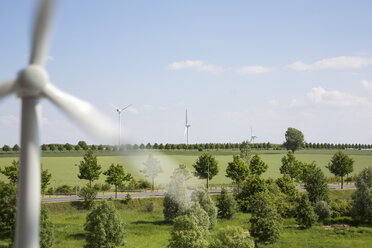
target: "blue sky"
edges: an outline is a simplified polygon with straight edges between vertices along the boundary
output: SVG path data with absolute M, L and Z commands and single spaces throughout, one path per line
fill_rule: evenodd
M 302 130 L 307 142 L 358 143 L 372 143 L 372 84 L 371 1 L 184 1 L 60 0 L 56 11 L 47 67 L 52 82 L 61 89 L 90 102 L 116 121 L 117 114 L 110 104 L 121 106 L 133 105 L 123 116 L 124 140 L 139 143 L 185 143 L 184 128 L 185 108 L 189 111 L 190 131 L 190 143 L 215 142 L 240 142 L 250 137 L 250 126 L 258 137 L 257 142 L 282 143 L 287 127 L 294 127 Z M 35 0 L 19 1 L 1 1 L 0 14 L 0 82 L 14 77 L 19 70 L 26 66 L 30 50 L 30 38 Z M 48 101 L 43 99 L 42 143 L 75 143 L 79 140 L 100 143 L 88 135 Z M 20 101 L 14 95 L 0 101 L 0 144 L 14 144 L 19 142 Z

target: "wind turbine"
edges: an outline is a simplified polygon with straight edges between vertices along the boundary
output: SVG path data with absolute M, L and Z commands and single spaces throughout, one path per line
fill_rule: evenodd
M 253 136 L 252 126 L 251 128 L 251 136 L 250 143 L 253 143 L 255 141 L 253 140 L 259 137 L 254 135 Z
M 118 142 L 119 148 L 121 144 L 121 114 L 123 111 L 131 106 L 131 104 L 123 108 L 119 108 L 113 105 L 112 105 L 116 110 L 119 116 L 119 136 L 118 140 L 119 138 Z
M 48 74 L 44 67 L 46 60 L 50 23 L 54 1 L 52 0 L 40 0 L 40 4 L 34 26 L 31 57 L 28 66 L 20 71 L 17 77 L 0 84 L 0 99 L 14 93 L 22 100 L 21 127 L 21 138 L 20 163 L 18 179 L 18 189 L 16 223 L 15 248 L 35 248 L 39 246 L 40 190 L 41 192 L 40 181 L 41 177 L 40 166 L 40 149 L 39 132 L 41 120 L 41 106 L 39 102 L 40 98 L 47 98 L 79 124 L 91 133 L 110 142 L 116 138 L 114 125 L 111 121 L 93 107 L 92 105 L 58 89 L 50 82 Z
M 188 140 L 189 142 L 188 135 L 188 131 L 191 126 L 191 125 L 188 124 L 187 109 L 186 110 L 186 114 L 185 125 L 185 129 L 184 136 L 188 137 L 187 138 L 187 146 L 188 144 Z

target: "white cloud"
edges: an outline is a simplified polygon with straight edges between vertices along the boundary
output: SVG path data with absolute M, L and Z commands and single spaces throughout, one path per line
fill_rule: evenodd
M 127 109 L 127 111 L 133 113 L 137 114 L 138 112 L 139 111 L 135 108 L 131 106 L 130 105 Z
M 345 107 L 360 106 L 372 106 L 372 103 L 366 98 L 355 96 L 345 93 L 337 91 L 328 91 L 321 87 L 316 87 L 318 88 L 312 88 L 312 89 L 307 95 L 310 101 L 314 103 L 330 105 L 335 106 Z
M 185 60 L 187 61 L 174 62 L 169 65 L 168 66 L 169 69 L 174 70 L 191 69 L 195 69 L 201 71 L 207 71 L 213 73 L 218 73 L 222 72 L 226 70 L 226 68 L 212 64 L 208 64 L 203 61 L 199 60 Z
M 276 100 L 273 99 L 268 102 L 268 103 L 273 106 L 276 106 L 280 103 Z
M 146 105 L 142 105 L 141 108 L 145 110 L 151 110 L 155 107 L 153 105 L 145 104 Z
M 372 82 L 368 82 L 367 80 L 362 80 L 361 83 L 363 87 L 367 90 L 372 91 Z
M 0 124 L 7 125 L 11 125 L 19 123 L 19 118 L 14 115 L 10 115 L 6 116 L 0 116 Z
M 247 67 L 242 67 L 237 70 L 238 74 L 243 75 L 257 74 L 261 74 L 272 71 L 272 68 L 265 67 L 261 66 L 245 66 Z
M 347 56 L 338 56 L 340 57 L 336 57 L 324 59 L 317 61 L 311 64 L 306 64 L 301 61 L 298 61 L 294 63 L 288 65 L 285 67 L 292 69 L 300 71 L 320 70 L 329 69 L 356 69 L 372 65 L 372 58 L 365 57 Z
M 167 109 L 165 107 L 161 106 L 160 106 L 157 108 L 161 111 L 165 111 Z

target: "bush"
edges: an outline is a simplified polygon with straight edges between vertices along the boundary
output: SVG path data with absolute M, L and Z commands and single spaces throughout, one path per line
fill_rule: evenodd
M 146 180 L 140 179 L 139 181 L 138 179 L 137 185 L 139 189 L 151 189 L 152 186 L 150 182 Z
M 255 246 L 254 240 L 250 237 L 249 233 L 245 234 L 243 229 L 241 227 L 235 226 L 228 226 L 225 228 L 220 230 L 217 234 L 213 236 L 212 240 L 208 248 L 254 248 Z
M 358 222 L 366 222 L 372 225 L 372 167 L 365 168 L 357 177 L 356 184 L 357 189 L 354 193 L 352 197 L 354 201 L 351 213 L 354 220 Z
M 314 204 L 314 211 L 318 217 L 318 221 L 324 221 L 324 219 L 332 217 L 331 216 L 331 211 L 329 205 L 324 201 L 319 201 Z
M 296 220 L 298 225 L 305 228 L 309 228 L 317 221 L 318 217 L 315 213 L 312 207 L 307 195 L 305 194 L 304 193 L 301 197 L 299 204 L 297 207 L 297 215 Z
M 330 218 L 324 219 L 323 224 L 325 225 L 342 224 L 354 225 L 355 224 L 351 217 L 343 216 L 341 217 Z
M 93 207 L 94 201 L 97 195 L 97 191 L 94 188 L 87 185 L 80 190 L 79 195 L 79 196 L 84 198 L 84 206 L 86 209 L 90 209 Z
M 336 200 L 331 201 L 330 205 L 331 207 L 332 216 L 333 218 L 343 216 L 351 216 L 352 202 L 351 200 L 338 199 L 334 199 Z
M 132 198 L 130 194 L 128 193 L 123 201 L 125 205 L 126 204 L 130 204 L 128 203 L 132 201 Z
M 251 234 L 258 242 L 267 244 L 269 243 L 273 243 L 279 239 L 280 235 L 280 231 L 282 224 L 282 220 L 270 198 L 265 192 L 260 192 L 253 198 L 255 199 L 252 204 L 251 210 L 252 216 L 250 220 L 251 225 L 250 232 Z
M 194 203 L 189 210 L 187 214 L 189 216 L 193 215 L 194 216 L 197 218 L 198 225 L 203 228 L 205 235 L 208 234 L 208 229 L 210 228 L 211 222 L 210 224 L 210 219 L 207 212 L 201 207 L 199 203 Z
M 222 188 L 221 194 L 217 197 L 217 201 L 218 215 L 219 216 L 222 218 L 230 219 L 235 213 L 237 208 L 237 204 L 233 196 L 229 194 L 228 193 L 226 189 Z
M 96 206 L 86 217 L 86 222 L 84 226 L 84 230 L 88 232 L 86 238 L 87 244 L 83 247 L 88 248 L 111 248 L 119 246 L 124 244 L 124 224 L 121 220 L 113 204 L 107 201 L 103 201 L 100 205 Z
M 210 228 L 212 228 L 216 225 L 217 221 L 217 209 L 214 203 L 206 189 L 198 189 L 193 192 L 191 198 L 193 202 L 195 202 L 199 203 L 201 207 L 208 215 L 210 223 Z
M 6 236 L 11 237 L 12 241 L 14 237 L 16 214 L 16 188 L 14 184 L 9 183 L 7 184 L 3 182 L 0 182 L 0 233 Z
M 290 196 L 296 196 L 298 193 L 298 191 L 293 183 L 291 177 L 287 174 L 285 174 L 281 177 L 276 179 L 276 183 L 280 189 L 282 193 L 283 193 Z
M 153 202 L 148 202 L 146 205 L 146 210 L 149 212 L 153 212 L 154 208 L 154 206 Z
M 49 219 L 49 212 L 46 206 L 42 204 L 41 206 L 40 225 L 40 248 L 49 248 L 53 246 L 54 240 L 54 226 Z
M 200 215 L 204 215 L 202 219 L 208 219 L 208 215 L 200 207 L 196 206 L 194 210 L 187 215 L 180 216 L 174 219 L 173 229 L 171 233 L 171 238 L 169 242 L 168 248 L 203 248 L 207 247 L 206 234 L 207 236 L 207 227 L 200 225 L 200 218 L 194 215 L 198 212 Z
M 57 194 L 71 194 L 73 191 L 72 187 L 68 185 L 64 185 L 57 187 L 54 192 Z

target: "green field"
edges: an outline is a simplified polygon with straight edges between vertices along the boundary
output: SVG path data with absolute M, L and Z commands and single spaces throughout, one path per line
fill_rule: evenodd
M 74 164 L 82 160 L 82 152 L 55 152 L 43 154 L 42 161 L 42 167 L 52 173 L 51 187 L 55 187 L 64 184 L 75 185 L 76 172 Z M 121 155 L 117 153 L 102 152 L 98 153 L 98 160 L 105 171 L 111 163 L 119 163 L 124 165 L 127 170 L 137 179 L 144 178 L 140 171 L 147 157 L 147 153 L 139 151 L 137 152 L 125 153 Z M 157 184 L 165 185 L 170 174 L 178 164 L 184 164 L 192 171 L 192 165 L 201 153 L 196 151 L 171 151 L 167 152 L 155 152 L 154 155 L 162 163 L 164 172 L 162 178 L 157 179 Z M 301 150 L 295 153 L 296 158 L 302 161 L 309 162 L 315 161 L 323 170 L 328 177 L 332 175 L 325 167 L 336 150 Z M 281 165 L 281 159 L 287 151 L 281 150 L 277 151 L 271 150 L 259 151 L 263 160 L 269 165 L 269 169 L 263 176 L 275 178 L 280 176 L 279 169 Z M 225 176 L 225 170 L 228 162 L 232 161 L 232 155 L 238 154 L 238 151 L 228 151 L 211 151 L 219 162 L 220 170 L 219 174 L 211 180 L 211 184 L 223 184 L 232 182 Z M 349 154 L 355 161 L 353 174 L 356 174 L 364 168 L 372 165 L 372 151 L 346 150 L 345 153 Z M 12 154 L 9 156 L 4 156 L 7 154 L 1 154 L 0 161 L 0 168 L 10 164 L 13 159 L 17 159 L 16 154 Z M 102 175 L 99 182 L 104 182 L 105 176 Z M 86 182 L 79 180 L 79 185 L 85 184 Z

